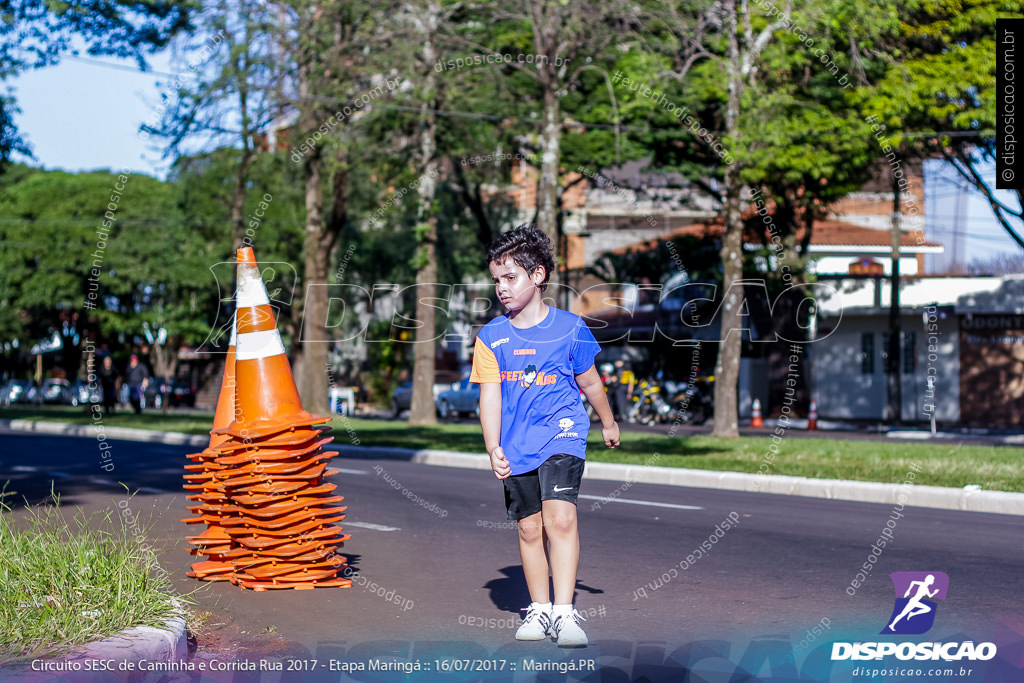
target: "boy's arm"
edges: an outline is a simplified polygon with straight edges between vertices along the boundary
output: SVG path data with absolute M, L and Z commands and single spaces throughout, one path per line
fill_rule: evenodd
M 607 447 L 612 448 L 619 446 L 619 429 L 609 405 L 602 381 L 595 365 L 591 365 L 589 369 L 582 373 L 575 376 L 577 384 L 595 410 L 601 420 L 603 427 L 602 431 L 604 440 Z
M 485 382 L 480 384 L 480 395 L 479 406 L 480 418 L 486 450 L 491 460 L 492 469 L 498 479 L 504 479 L 510 476 L 510 466 L 500 445 L 502 401 L 500 383 Z

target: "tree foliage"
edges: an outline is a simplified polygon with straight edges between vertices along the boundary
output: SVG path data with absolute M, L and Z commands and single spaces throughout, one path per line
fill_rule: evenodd
M 879 46 L 885 70 L 856 93 L 864 112 L 880 122 L 893 145 L 908 157 L 944 159 L 987 200 L 996 218 L 1011 237 L 1024 249 L 1024 204 L 1020 189 L 1016 189 L 1016 201 L 1007 201 L 998 196 L 982 169 L 996 160 L 996 99 L 1000 95 L 996 81 L 996 20 L 1001 17 L 1020 17 L 1024 3 L 1014 0 L 915 0 L 900 4 L 900 25 Z
M 55 64 L 67 53 L 77 54 L 79 42 L 84 42 L 87 54 L 134 58 L 142 69 L 146 68 L 145 56 L 166 46 L 175 35 L 190 28 L 190 11 L 195 5 L 193 0 L 150 0 L 143 2 L 128 0 L 75 0 L 71 2 L 41 2 L 37 0 L 13 0 L 4 3 L 0 17 L 0 83 L 23 71 Z M 9 95 L 0 99 L 0 173 L 14 151 L 28 154 L 27 144 L 12 122 L 12 113 L 17 111 L 14 98 Z

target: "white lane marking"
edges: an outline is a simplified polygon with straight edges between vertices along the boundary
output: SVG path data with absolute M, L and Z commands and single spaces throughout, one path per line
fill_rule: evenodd
M 66 478 L 71 477 L 74 475 L 60 471 L 47 471 L 43 468 L 30 466 L 14 466 L 10 469 L 13 471 L 26 472 L 39 472 L 51 475 L 51 476 L 59 478 Z
M 580 494 L 578 498 L 594 500 L 604 503 L 616 502 L 629 504 L 687 510 L 703 510 L 704 508 L 697 506 L 693 506 L 665 503 L 645 501 L 632 499 L 620 498 L 616 497 L 612 498 L 592 495 L 586 495 Z
M 168 492 L 163 490 L 149 487 L 140 487 L 137 491 L 142 492 L 156 494 L 163 494 Z
M 331 469 L 335 469 L 342 473 L 346 474 L 365 475 L 369 473 L 367 471 L 351 469 L 343 468 L 331 467 Z
M 391 531 L 397 531 L 401 528 L 374 524 L 372 523 L 356 522 L 344 520 L 340 523 L 344 529 L 344 527 L 353 527 L 386 532 Z
M 118 486 L 115 482 L 105 479 L 97 477 L 89 477 L 88 480 L 89 482 L 101 485 L 108 486 Z

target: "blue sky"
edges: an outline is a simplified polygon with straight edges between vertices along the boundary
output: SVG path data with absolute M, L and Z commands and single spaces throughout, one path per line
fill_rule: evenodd
M 159 82 L 167 82 L 172 71 L 170 50 L 150 58 L 151 73 L 139 73 L 134 62 L 109 58 L 66 58 L 57 66 L 25 73 L 12 81 L 21 113 L 16 119 L 19 129 L 28 137 L 38 164 L 47 169 L 59 169 L 73 172 L 100 169 L 128 169 L 164 178 L 170 165 L 153 139 L 146 141 L 137 136 L 138 126 L 149 117 L 159 100 Z M 926 200 L 926 237 L 945 244 L 947 253 L 928 266 L 946 264 L 956 253 L 965 261 L 990 258 L 996 254 L 1020 251 L 1016 245 L 994 219 L 986 202 L 977 194 L 957 185 L 955 174 L 939 162 L 927 162 L 925 172 Z M 1010 206 L 1017 206 L 1011 192 L 1001 194 Z M 988 169 L 988 174 L 994 179 L 994 169 Z
M 105 58 L 65 59 L 56 66 L 24 73 L 12 83 L 21 113 L 16 118 L 17 125 L 31 145 L 38 164 L 47 169 L 59 169 L 73 172 L 100 169 L 127 169 L 165 178 L 170 160 L 162 160 L 162 151 L 153 142 L 140 139 L 137 134 L 138 127 L 148 117 L 159 100 L 158 81 L 169 81 L 170 55 L 165 51 L 149 60 L 151 68 L 165 75 L 138 72 L 134 61 Z M 101 66 L 98 61 L 112 66 Z
M 941 263 L 947 263 L 958 256 L 963 260 L 989 259 L 1001 253 L 1019 253 L 1020 249 L 993 216 L 992 210 L 979 193 L 965 188 L 965 183 L 949 165 L 938 161 L 928 161 L 925 166 L 926 204 L 926 232 L 928 239 L 940 242 L 945 245 L 945 254 L 935 258 Z M 1010 207 L 1019 206 L 1013 192 L 1005 190 L 996 192 L 997 198 Z M 994 164 L 981 168 L 982 175 L 993 184 L 996 176 Z M 1018 233 L 1024 232 L 1024 226 L 1018 226 Z

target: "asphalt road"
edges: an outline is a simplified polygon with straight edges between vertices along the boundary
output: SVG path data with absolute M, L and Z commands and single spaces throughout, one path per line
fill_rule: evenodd
M 410 661 L 452 657 L 545 661 L 592 659 L 605 669 L 601 680 L 678 680 L 685 661 L 694 680 L 728 680 L 738 666 L 769 681 L 810 675 L 822 680 L 850 680 L 850 661 L 807 673 L 816 648 L 831 641 L 876 641 L 894 605 L 890 571 L 938 571 L 948 573 L 951 587 L 927 638 L 996 641 L 1001 655 L 988 666 L 1020 667 L 1024 658 L 1023 588 L 1024 538 L 1019 517 L 872 504 L 772 495 L 585 480 L 579 507 L 582 551 L 576 601 L 593 646 L 567 654 L 548 642 L 520 643 L 513 641 L 514 620 L 529 601 L 520 569 L 515 530 L 506 522 L 500 483 L 485 471 L 426 466 L 398 460 L 334 459 L 343 472 L 332 478 L 349 509 L 342 525 L 352 537 L 342 548 L 358 575 L 353 588 L 253 593 L 225 583 L 201 584 L 183 575 L 194 558 L 187 553 L 184 537 L 198 530 L 178 522 L 189 515 L 180 482 L 189 448 L 112 440 L 113 472 L 103 472 L 95 439 L 0 433 L 0 481 L 32 503 L 46 499 L 52 483 L 64 506 L 80 506 L 87 512 L 114 508 L 126 498 L 122 482 L 136 494 L 128 504 L 149 529 L 147 537 L 182 593 L 194 591 L 199 611 L 209 611 L 208 629 L 194 655 L 197 659 L 292 657 L 344 661 L 394 656 Z M 854 590 L 850 585 L 890 519 L 893 541 L 876 558 L 869 576 Z M 949 680 L 1018 680 L 992 670 L 982 678 L 961 677 Z M 757 657 L 761 645 L 774 653 L 766 664 Z M 717 532 L 731 516 L 735 526 Z M 326 681 L 341 674 L 319 671 Z M 477 680 L 482 674 L 465 674 L 461 680 Z

